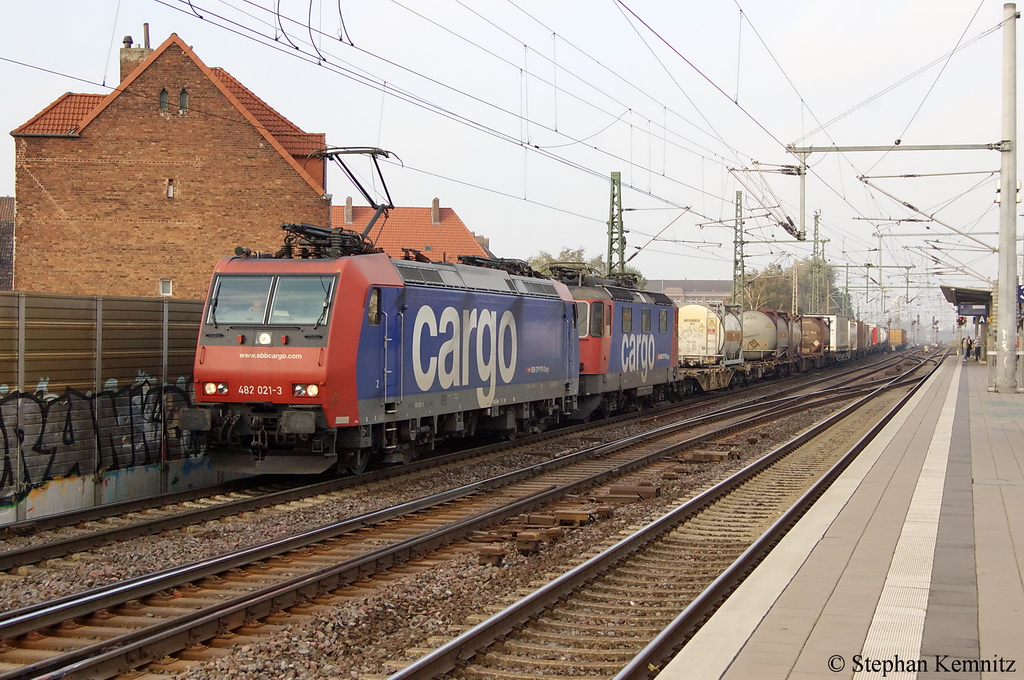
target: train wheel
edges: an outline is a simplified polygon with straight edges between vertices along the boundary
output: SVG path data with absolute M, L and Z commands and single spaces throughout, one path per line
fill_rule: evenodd
M 368 466 L 371 456 L 371 450 L 367 448 L 363 448 L 352 454 L 351 455 L 351 464 L 347 469 L 351 474 L 356 475 L 364 473 Z

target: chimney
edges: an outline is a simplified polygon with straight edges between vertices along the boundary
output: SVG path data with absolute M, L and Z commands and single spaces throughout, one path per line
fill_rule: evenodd
M 132 36 L 124 36 L 123 41 L 124 46 L 120 50 L 120 80 L 123 81 L 151 54 L 153 50 L 149 48 L 149 38 L 148 40 L 149 29 L 148 24 L 144 24 L 144 31 L 146 42 L 146 47 L 133 47 L 133 40 Z
M 349 225 L 353 224 L 353 200 L 350 195 L 346 200 L 344 212 L 344 224 Z
M 440 213 L 439 200 L 436 196 L 432 201 L 431 212 L 431 223 L 434 225 L 440 225 Z
M 492 255 L 489 249 L 489 238 L 485 237 L 481 235 L 478 235 L 471 231 L 470 233 L 479 245 L 490 255 Z

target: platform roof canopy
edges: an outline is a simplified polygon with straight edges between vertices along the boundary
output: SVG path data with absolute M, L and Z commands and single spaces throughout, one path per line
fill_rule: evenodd
M 982 289 L 968 288 L 960 288 L 942 285 L 940 288 L 947 301 L 957 309 L 962 304 L 981 304 L 988 305 L 991 310 L 992 296 L 991 291 Z

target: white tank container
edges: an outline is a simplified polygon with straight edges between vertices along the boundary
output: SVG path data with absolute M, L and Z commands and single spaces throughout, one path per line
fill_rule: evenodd
M 737 308 L 699 304 L 688 304 L 680 307 L 678 311 L 678 353 L 680 363 L 684 365 L 702 365 L 728 363 L 738 360 L 740 355 L 742 339 L 742 325 Z
M 743 356 L 745 360 L 775 359 L 776 352 L 785 349 L 779 347 L 780 336 L 775 315 L 760 311 L 750 310 L 744 312 L 742 317 L 743 333 Z M 785 334 L 785 340 L 788 345 L 788 327 Z

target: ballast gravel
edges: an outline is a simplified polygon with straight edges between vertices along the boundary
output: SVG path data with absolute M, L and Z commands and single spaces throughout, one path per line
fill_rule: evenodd
M 229 655 L 199 664 L 178 676 L 183 680 L 226 678 L 361 678 L 391 674 L 427 647 L 456 636 L 472 623 L 470 617 L 500 609 L 529 590 L 582 562 L 588 555 L 619 540 L 629 529 L 653 519 L 810 425 L 815 414 L 805 413 L 790 418 L 767 437 L 743 448 L 742 459 L 718 463 L 705 463 L 676 480 L 646 479 L 643 470 L 616 483 L 636 484 L 650 480 L 661 487 L 662 497 L 616 507 L 611 518 L 568 531 L 563 538 L 527 558 L 516 553 L 513 544 L 506 545 L 502 566 L 481 566 L 472 552 L 450 559 L 427 571 L 380 584 L 365 596 L 322 608 L 321 614 L 294 618 L 285 632 L 234 648 Z M 0 574 L 0 607 L 10 610 L 283 537 L 530 465 L 541 459 L 565 454 L 569 445 L 563 439 L 548 451 L 543 444 L 531 447 L 531 454 L 515 454 L 411 476 L 398 484 L 377 483 L 331 496 L 307 507 L 281 507 L 165 533 L 12 570 L 12 574 Z M 644 426 L 626 425 L 606 434 L 609 439 L 645 430 Z M 594 443 L 581 438 L 577 449 Z

